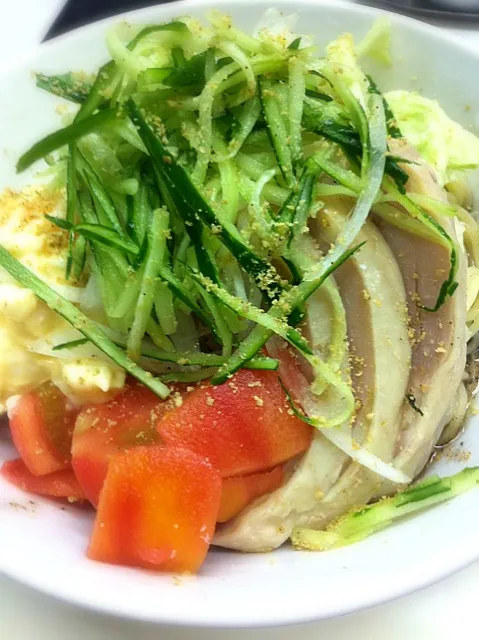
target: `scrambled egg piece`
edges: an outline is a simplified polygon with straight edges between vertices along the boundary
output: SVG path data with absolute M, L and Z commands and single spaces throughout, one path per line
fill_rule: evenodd
M 0 268 L 0 408 L 4 410 L 7 398 L 25 392 L 48 380 L 52 381 L 75 402 L 80 403 L 101 401 L 109 391 L 123 387 L 125 377 L 124 372 L 99 351 L 91 347 L 86 357 L 79 357 L 77 351 L 52 351 L 53 345 L 66 341 L 57 337 L 72 331 L 70 325 L 51 310 L 30 291 L 21 287 L 7 272 Z M 7 190 L 0 195 L 0 243 L 25 265 L 53 288 L 73 302 L 80 304 L 85 297 L 85 286 L 74 286 L 65 279 L 66 250 L 68 245 L 67 234 L 46 219 L 45 214 L 64 216 L 64 193 L 52 193 L 46 189 L 30 188 L 20 193 Z M 50 347 L 39 351 L 35 346 L 42 342 Z

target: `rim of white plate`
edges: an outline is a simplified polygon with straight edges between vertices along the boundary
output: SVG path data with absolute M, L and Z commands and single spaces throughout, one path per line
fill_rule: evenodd
M 444 557 L 423 575 L 419 572 L 405 572 L 394 584 L 388 583 L 381 591 L 358 593 L 352 603 L 346 607 L 338 602 L 319 612 L 311 608 L 307 611 L 293 607 L 287 610 L 277 611 L 275 615 L 264 616 L 252 615 L 247 618 L 238 612 L 237 617 L 229 615 L 227 619 L 208 613 L 187 618 L 181 615 L 169 614 L 163 611 L 151 612 L 140 612 L 119 606 L 113 601 L 93 602 L 88 592 L 69 589 L 60 592 L 57 583 L 48 581 L 48 576 L 36 574 L 13 567 L 0 568 L 0 572 L 31 588 L 69 604 L 76 605 L 89 610 L 122 618 L 175 626 L 195 627 L 245 628 L 278 626 L 309 622 L 368 608 L 400 597 L 430 585 L 464 568 L 479 558 L 479 540 L 477 545 L 468 545 L 458 550 L 450 557 Z M 153 18 L 156 22 L 173 14 L 184 15 L 191 9 L 227 8 L 228 2 L 224 0 L 184 0 L 177 2 L 122 13 L 78 28 L 40 45 L 12 64 L 0 66 L 0 76 L 33 65 L 39 53 L 52 49 L 64 41 L 73 40 L 87 31 L 95 32 L 95 37 L 108 25 L 121 20 L 147 21 Z M 302 7 L 328 8 L 369 17 L 373 20 L 381 15 L 388 16 L 395 23 L 437 39 L 477 59 L 479 65 L 479 50 L 443 29 L 390 11 L 354 4 L 340 0 L 297 0 L 298 12 Z M 256 10 L 273 6 L 279 8 L 289 4 L 289 0 L 236 0 L 238 5 L 250 6 Z

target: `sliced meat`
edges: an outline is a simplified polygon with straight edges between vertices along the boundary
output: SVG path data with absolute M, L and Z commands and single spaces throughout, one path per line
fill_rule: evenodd
M 408 384 L 408 395 L 410 400 L 405 402 L 402 412 L 401 434 L 396 447 L 395 466 L 414 478 L 424 467 L 445 424 L 446 417 L 460 385 L 465 366 L 466 346 L 465 258 L 461 251 L 458 275 L 459 286 L 453 296 L 436 313 L 426 311 L 418 305 L 434 306 L 442 282 L 449 268 L 449 254 L 448 249 L 380 221 L 378 226 L 395 254 L 403 276 L 407 293 L 412 355 L 411 375 Z M 382 491 L 389 491 L 391 487 L 384 485 Z M 453 228 L 448 228 L 449 233 L 453 234 Z
M 392 461 L 399 432 L 399 418 L 410 372 L 411 351 L 408 339 L 405 292 L 400 273 L 393 255 L 373 224 L 367 222 L 357 240 L 366 242 L 362 249 L 336 273 L 336 277 L 348 319 L 348 332 L 350 340 L 352 377 L 356 397 L 361 403 L 353 433 L 355 439 L 372 453 L 387 462 Z M 368 502 L 381 482 L 377 475 L 353 461 L 309 516 L 297 524 L 318 528 L 356 505 Z M 333 244 L 343 228 L 351 204 L 345 198 L 328 198 L 320 220 L 321 227 L 315 232 Z
M 405 309 L 406 301 L 401 275 L 390 250 L 372 223 L 367 223 L 357 240 L 367 242 L 337 273 L 337 279 L 347 316 L 350 351 L 351 377 L 359 405 L 353 429 L 353 437 L 370 451 L 388 462 L 392 458 L 398 435 L 400 410 L 406 389 L 409 375 L 410 356 Z M 310 448 L 284 486 L 268 496 L 259 500 L 230 522 L 218 529 L 215 539 L 217 545 L 248 551 L 260 551 L 275 548 L 287 539 L 296 525 L 318 526 L 355 504 L 367 502 L 381 482 L 376 475 L 354 463 L 325 439 L 321 434 L 317 433 Z M 341 231 L 352 203 L 346 199 L 331 198 L 324 210 L 316 233 L 324 242 L 333 243 Z M 327 394 L 319 400 L 327 401 Z
M 458 393 L 465 367 L 466 355 L 466 276 L 467 260 L 462 243 L 457 236 L 453 220 L 443 217 L 439 222 L 457 243 L 459 262 L 456 278 L 459 284 L 453 296 L 436 312 L 425 311 L 421 306 L 434 307 L 440 287 L 449 270 L 449 250 L 428 239 L 414 235 L 381 220 L 377 220 L 378 227 L 394 253 L 401 272 L 406 290 L 409 320 L 409 332 L 412 349 L 411 375 L 408 384 L 408 393 L 410 400 L 405 402 L 402 410 L 401 433 L 396 446 L 394 462 L 397 467 L 412 477 L 420 473 L 430 456 L 433 448 L 450 416 L 450 409 Z M 426 195 L 438 200 L 447 200 L 444 191 L 440 188 L 432 170 L 423 162 L 415 151 L 402 145 L 391 152 L 416 163 L 402 165 L 410 176 L 407 187 L 409 191 Z M 390 492 L 393 488 L 389 483 L 383 483 L 380 493 Z
M 358 407 L 352 433 L 357 442 L 374 454 L 411 476 L 417 475 L 426 463 L 445 425 L 452 418 L 451 409 L 461 395 L 461 379 L 464 371 L 466 351 L 466 255 L 459 244 L 458 290 L 437 313 L 425 312 L 419 305 L 434 306 L 439 289 L 449 270 L 449 251 L 426 237 L 419 237 L 378 219 L 379 230 L 371 221 L 365 225 L 358 239 L 368 241 L 335 275 L 347 315 L 350 350 L 350 372 Z M 307 453 L 291 471 L 285 486 L 259 500 L 230 522 L 219 528 L 215 542 L 219 545 L 247 551 L 259 551 L 275 548 L 288 538 L 294 526 L 320 528 L 350 508 L 398 488 L 344 456 L 318 432 Z M 441 199 L 445 197 L 431 169 L 403 142 L 399 148 L 390 148 L 394 154 L 412 160 L 416 164 L 403 164 L 410 176 L 408 190 Z M 315 229 L 316 237 L 332 245 L 340 233 L 351 205 L 347 198 L 328 198 Z M 457 240 L 453 220 L 440 220 L 451 236 Z M 328 402 L 327 393 L 319 401 Z

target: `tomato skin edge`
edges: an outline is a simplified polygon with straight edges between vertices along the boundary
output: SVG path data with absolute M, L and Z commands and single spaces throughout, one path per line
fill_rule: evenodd
M 40 476 L 36 476 L 30 472 L 21 458 L 5 461 L 0 470 L 0 474 L 9 482 L 25 492 L 52 498 L 62 498 L 66 499 L 70 502 L 83 501 L 87 499 L 78 482 L 72 469 L 64 469 Z
M 31 473 L 40 476 L 45 475 L 71 467 L 71 445 L 73 428 L 79 409 L 73 407 L 61 391 L 51 383 L 45 383 L 36 389 L 18 397 L 14 405 L 9 407 L 8 413 L 11 437 L 15 447 Z

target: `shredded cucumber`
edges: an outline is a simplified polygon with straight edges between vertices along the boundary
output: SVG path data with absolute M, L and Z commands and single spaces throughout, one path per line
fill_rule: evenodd
M 433 476 L 389 498 L 384 499 L 376 503 L 355 509 L 327 527 L 324 531 L 316 531 L 309 529 L 299 528 L 294 531 L 292 537 L 293 544 L 297 549 L 316 550 L 328 550 L 345 546 L 361 540 L 391 525 L 395 520 L 403 518 L 411 514 L 441 503 L 475 487 L 479 484 L 479 467 L 467 468 L 448 478 L 441 479 L 437 476 Z
M 283 115 L 278 97 L 276 93 L 278 89 L 272 82 L 260 79 L 258 84 L 263 113 L 270 137 L 271 143 L 275 153 L 278 166 L 284 178 L 287 187 L 292 187 L 293 183 L 293 164 L 291 148 L 288 139 L 289 139 L 287 126 Z
M 169 213 L 164 209 L 157 209 L 153 214 L 151 226 L 147 233 L 148 247 L 145 258 L 145 265 L 138 299 L 127 345 L 128 354 L 134 361 L 140 357 L 142 339 L 147 329 L 148 321 L 155 301 L 156 281 L 160 271 L 160 267 L 163 262 L 166 249 L 167 232 L 169 234 Z
M 291 57 L 288 64 L 289 80 L 289 141 L 292 151 L 292 158 L 295 163 L 300 161 L 303 153 L 302 134 L 302 121 L 303 107 L 306 88 L 305 85 L 305 75 L 302 60 L 298 57 Z

